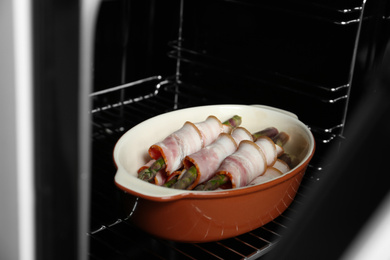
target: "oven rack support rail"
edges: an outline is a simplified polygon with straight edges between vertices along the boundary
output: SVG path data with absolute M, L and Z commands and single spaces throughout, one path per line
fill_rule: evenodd
M 185 85 L 185 82 L 177 82 L 177 78 L 175 76 L 165 77 L 158 75 L 145 78 L 99 91 L 91 93 L 89 96 L 93 99 L 113 93 L 118 93 L 112 99 L 108 99 L 106 103 L 100 103 L 93 100 L 92 101 L 93 106 L 91 110 L 91 114 L 107 110 L 118 108 L 134 103 L 141 103 L 146 100 L 151 100 L 165 97 L 159 97 L 159 92 L 173 92 L 172 100 L 161 100 L 160 104 L 169 104 L 168 107 L 163 110 L 158 111 L 157 107 L 155 113 L 149 115 L 157 115 L 160 113 L 167 112 L 170 110 L 187 107 L 188 103 L 180 103 L 184 99 L 191 99 L 191 94 L 183 91 L 179 91 L 176 85 Z M 319 137 L 315 140 L 326 144 L 337 138 L 337 134 L 344 125 L 341 123 L 325 128 L 318 127 L 314 125 L 308 125 L 312 132 Z M 154 85 L 142 94 L 135 96 L 127 96 L 124 92 L 130 89 L 135 88 L 142 89 L 146 83 Z M 205 105 L 212 104 L 213 100 L 200 100 L 200 103 L 195 105 Z M 188 86 L 190 89 L 192 86 Z

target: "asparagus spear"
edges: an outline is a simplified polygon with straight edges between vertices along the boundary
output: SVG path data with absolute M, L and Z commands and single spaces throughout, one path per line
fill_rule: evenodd
M 207 191 L 214 190 L 221 186 L 229 181 L 229 179 L 226 175 L 218 174 L 216 175 L 208 181 L 202 184 L 198 185 L 195 189 L 196 190 Z
M 233 129 L 239 126 L 242 122 L 242 118 L 240 116 L 236 115 L 234 115 L 234 116 L 222 123 L 222 124 L 232 127 Z
M 172 178 L 163 185 L 164 187 L 168 187 L 169 188 L 173 186 L 177 181 L 178 179 L 178 175 Z
M 255 142 L 259 137 L 263 136 L 267 136 L 271 138 L 273 138 L 280 133 L 279 132 L 276 127 L 270 127 L 266 128 L 253 134 L 252 133 L 253 139 Z
M 216 174 L 215 176 L 208 181 L 203 184 L 196 187 L 195 190 L 214 190 L 223 185 L 229 182 L 230 180 L 226 175 L 220 174 Z M 286 133 L 282 132 L 280 132 L 272 139 L 275 143 L 276 144 L 282 146 L 288 141 L 289 137 Z
M 142 180 L 150 182 L 151 181 L 152 181 L 155 176 L 156 176 L 157 172 L 165 168 L 165 162 L 163 158 L 164 157 L 161 157 L 155 161 L 149 168 L 143 170 L 138 174 L 138 178 L 142 179 Z
M 282 147 L 283 147 L 285 143 L 286 144 L 289 139 L 289 135 L 288 134 L 284 132 L 282 132 L 278 133 L 276 136 L 275 135 L 272 139 L 276 145 L 278 145 Z
M 166 166 L 163 157 L 161 157 L 158 159 L 147 169 L 142 170 L 138 175 L 138 178 L 145 181 L 151 182 L 156 175 L 158 171 L 164 169 Z M 235 115 L 221 124 L 229 126 L 233 128 L 234 128 L 240 125 L 242 121 L 241 117 L 237 115 Z
M 182 177 L 174 184 L 173 184 L 172 188 L 179 189 L 185 189 L 188 187 L 196 180 L 197 176 L 197 170 L 195 166 L 191 166 L 191 167 L 184 171 L 186 172 L 182 173 Z

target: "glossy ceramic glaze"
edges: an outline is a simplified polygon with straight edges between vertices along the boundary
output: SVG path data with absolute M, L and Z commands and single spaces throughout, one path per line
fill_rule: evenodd
M 310 131 L 295 115 L 288 112 L 265 106 L 225 105 L 214 105 L 178 110 L 149 119 L 129 130 L 118 141 L 114 150 L 114 160 L 118 169 L 115 178 L 116 185 L 126 193 L 126 208 L 132 215 L 130 220 L 146 232 L 165 239 L 184 242 L 207 242 L 219 240 L 242 234 L 262 226 L 280 215 L 291 203 L 295 196 L 307 166 L 314 153 L 315 147 L 314 139 Z M 236 114 L 242 116 L 242 126 L 247 128 L 251 132 L 255 132 L 269 126 L 273 126 L 289 134 L 291 138 L 285 147 L 285 151 L 298 157 L 301 163 L 291 171 L 275 179 L 259 185 L 235 189 L 203 192 L 171 189 L 157 186 L 137 179 L 137 169 L 149 160 L 147 151 L 150 145 L 163 139 L 168 135 L 181 127 L 185 121 L 200 122 L 206 119 L 208 115 L 213 115 L 223 121 Z

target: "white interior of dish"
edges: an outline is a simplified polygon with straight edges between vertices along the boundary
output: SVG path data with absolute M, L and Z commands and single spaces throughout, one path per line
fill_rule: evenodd
M 245 105 L 212 105 L 179 110 L 160 115 L 147 120 L 137 125 L 125 133 L 118 141 L 114 150 L 114 159 L 118 168 L 115 179 L 118 184 L 128 189 L 147 196 L 158 197 L 168 197 L 186 193 L 199 192 L 173 189 L 162 187 L 148 183 L 137 178 L 137 170 L 149 160 L 148 150 L 151 145 L 162 140 L 171 133 L 181 128 L 185 121 L 195 122 L 193 123 L 204 121 L 209 115 L 213 115 L 223 121 L 235 115 L 242 116 L 242 126 L 246 128 L 252 133 L 263 129 L 267 127 L 274 126 L 280 131 L 284 131 L 290 135 L 290 139 L 285 146 L 285 151 L 298 157 L 301 162 L 307 160 L 314 148 L 314 141 L 309 129 L 293 114 L 289 112 L 270 107 L 258 105 L 249 106 Z

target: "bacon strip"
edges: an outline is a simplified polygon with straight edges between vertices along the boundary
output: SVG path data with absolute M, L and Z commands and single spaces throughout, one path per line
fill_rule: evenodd
M 277 147 L 273 141 L 267 136 L 260 136 L 255 142 L 243 141 L 242 142 L 236 152 L 226 158 L 217 171 L 217 174 L 223 174 L 228 176 L 231 182 L 233 188 L 243 187 L 252 182 L 255 178 L 264 174 L 268 168 L 273 166 L 277 160 L 278 152 Z
M 269 167 L 273 166 L 277 158 L 277 151 L 275 143 L 268 137 L 264 136 L 262 136 L 258 138 L 255 143 L 258 145 L 263 152 L 266 157 L 267 165 Z
M 233 130 L 232 129 L 231 135 L 235 141 L 238 146 L 242 140 L 248 140 L 253 141 L 253 137 L 251 133 L 245 128 L 241 127 L 238 127 Z
M 252 181 L 251 181 L 249 185 L 254 185 L 258 184 L 263 183 L 270 180 L 280 176 L 283 174 L 281 171 L 273 167 L 268 167 L 264 174 L 257 177 Z
M 193 189 L 199 183 L 206 181 L 214 175 L 215 171 L 223 160 L 229 155 L 233 153 L 237 148 L 236 142 L 234 140 L 229 134 L 222 133 L 216 141 L 210 145 L 204 148 L 197 152 L 186 157 L 184 161 L 184 167 L 188 169 L 192 166 L 195 166 L 197 170 L 197 179 L 186 189 Z
M 285 173 L 291 170 L 291 169 L 288 164 L 284 161 L 280 159 L 277 159 L 274 165 L 272 166 L 275 168 L 279 170 L 283 173 Z
M 181 129 L 177 130 L 162 141 L 155 144 L 150 147 L 148 152 L 152 159 L 156 159 L 163 157 L 166 167 L 165 169 L 168 176 L 169 175 L 176 170 L 182 167 L 184 158 L 188 155 L 192 154 L 198 151 L 202 148 L 216 140 L 220 134 L 224 129 L 221 122 L 215 116 L 209 116 L 205 121 L 195 124 L 190 122 L 186 122 Z
M 204 121 L 199 123 L 195 123 L 196 128 L 197 127 L 201 134 L 203 143 L 202 147 L 205 147 L 209 145 L 216 140 L 221 133 L 225 131 L 230 131 L 230 129 L 228 128 L 224 128 L 220 120 L 214 116 L 210 116 Z
M 266 157 L 263 152 L 258 145 L 251 141 L 245 140 L 240 142 L 240 144 L 236 152 L 227 157 L 221 164 L 217 170 L 217 174 L 223 174 L 228 176 L 231 181 L 232 187 L 233 188 L 243 187 L 247 185 L 256 177 L 261 173 L 264 173 L 267 167 Z
M 236 151 L 239 143 L 244 140 L 253 140 L 251 133 L 244 128 L 238 127 L 231 132 L 231 136 L 225 133 L 220 134 L 216 141 L 210 145 L 203 148 L 199 151 L 186 157 L 184 160 L 184 165 L 188 170 L 191 166 L 195 166 L 197 170 L 197 179 L 186 189 L 192 189 L 200 183 L 204 182 L 210 179 L 215 173 L 219 166 L 225 158 Z
M 285 152 L 283 147 L 276 144 L 275 145 L 277 153 L 277 157 L 281 156 Z

